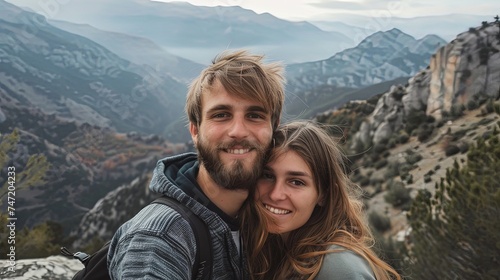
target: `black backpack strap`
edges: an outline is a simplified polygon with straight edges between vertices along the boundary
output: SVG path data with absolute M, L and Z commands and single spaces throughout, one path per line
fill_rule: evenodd
M 85 253 L 79 252 L 73 254 L 69 250 L 64 247 L 61 248 L 61 253 L 66 256 L 71 256 L 76 259 L 80 260 L 85 266 L 82 270 L 78 271 L 72 278 L 72 280 L 110 280 L 110 278 L 107 266 L 107 255 L 109 247 L 110 241 L 109 241 L 101 247 L 98 251 L 91 255 Z
M 195 236 L 197 248 L 195 262 L 193 269 L 192 280 L 202 279 L 211 279 L 212 265 L 212 248 L 210 234 L 207 225 L 196 215 L 187 206 L 172 198 L 165 196 L 161 196 L 150 203 L 157 203 L 166 205 L 174 209 L 186 219 L 190 224 Z
M 157 203 L 167 205 L 183 216 L 189 223 L 195 235 L 197 249 L 195 261 L 191 280 L 207 280 L 211 279 L 212 265 L 212 248 L 210 234 L 207 225 L 186 206 L 175 200 L 166 196 L 162 196 L 150 203 Z M 81 261 L 85 267 L 74 275 L 73 280 L 97 280 L 110 279 L 107 267 L 107 256 L 110 240 L 99 250 L 91 255 L 81 252 L 73 253 L 64 247 L 61 248 L 62 255 L 72 257 Z

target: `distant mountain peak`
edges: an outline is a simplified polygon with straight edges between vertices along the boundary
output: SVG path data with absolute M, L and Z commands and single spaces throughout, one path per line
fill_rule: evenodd
M 359 88 L 394 79 L 411 76 L 427 66 L 432 55 L 438 47 L 447 43 L 442 39 L 436 36 L 430 36 L 424 39 L 418 40 L 396 28 L 390 30 L 377 32 L 368 37 L 357 46 L 340 52 L 325 60 L 290 65 L 287 69 L 288 81 L 287 90 L 297 95 L 303 94 L 304 91 L 309 91 L 317 87 L 325 85 L 341 88 Z

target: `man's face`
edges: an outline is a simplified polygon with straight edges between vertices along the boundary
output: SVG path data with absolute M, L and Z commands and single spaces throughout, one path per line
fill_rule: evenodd
M 228 93 L 219 82 L 215 81 L 211 91 L 202 93 L 202 111 L 201 122 L 198 128 L 193 124 L 189 124 L 192 137 L 197 149 L 201 164 L 200 168 L 204 168 L 215 183 L 226 189 L 247 189 L 254 186 L 261 173 L 264 159 L 272 137 L 272 128 L 270 112 L 266 111 L 261 102 L 242 99 Z

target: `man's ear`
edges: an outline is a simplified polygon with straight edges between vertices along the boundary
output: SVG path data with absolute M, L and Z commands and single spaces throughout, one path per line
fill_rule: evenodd
M 196 146 L 197 142 L 197 138 L 199 131 L 198 126 L 192 122 L 191 121 L 189 125 L 189 129 L 192 139 L 193 142 Z

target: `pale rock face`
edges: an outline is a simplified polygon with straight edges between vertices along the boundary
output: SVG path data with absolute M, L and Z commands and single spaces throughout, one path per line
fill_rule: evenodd
M 498 26 L 492 25 L 486 28 L 479 28 L 472 32 L 466 32 L 458 35 L 456 39 L 449 44 L 442 48 L 431 58 L 430 67 L 431 71 L 430 92 L 427 104 L 426 114 L 434 117 L 438 120 L 441 119 L 444 111 L 449 112 L 454 105 L 465 105 L 470 101 L 480 95 L 491 97 L 497 97 L 499 93 L 500 83 L 500 45 L 499 41 L 496 37 L 499 30 Z
M 11 266 L 10 262 L 6 260 L 2 260 L 0 264 L 0 279 L 20 280 L 39 279 L 62 280 L 67 280 L 72 278 L 77 272 L 83 268 L 83 264 L 78 260 L 62 256 L 51 256 L 47 258 L 17 260 L 15 266 Z
M 404 88 L 400 87 L 393 86 L 387 95 L 383 96 L 379 101 L 377 108 L 381 102 L 382 104 L 381 108 L 378 112 L 378 116 L 374 118 L 380 120 L 379 122 L 374 124 L 376 128 L 373 137 L 373 143 L 378 143 L 385 139 L 390 138 L 393 133 L 399 131 L 403 126 L 403 105 L 401 97 L 404 92 Z
M 121 186 L 108 194 L 97 202 L 93 208 L 83 217 L 76 231 L 72 232 L 71 235 L 78 237 L 74 242 L 71 249 L 75 251 L 79 250 L 94 238 L 98 237 L 103 241 L 110 240 L 117 229 L 125 222 L 131 218 L 141 209 L 151 201 L 154 200 L 155 194 L 151 193 L 148 188 L 149 176 L 145 176 L 137 178 L 129 184 Z M 126 209 L 122 205 L 127 205 Z
M 404 114 L 407 115 L 409 114 L 411 110 L 415 110 L 420 111 L 425 109 L 427 105 L 427 101 L 429 97 L 430 91 L 428 86 L 430 79 L 430 69 L 425 70 L 421 71 L 413 77 L 409 79 L 408 83 L 409 83 L 406 89 L 407 93 L 402 98 L 404 109 Z
M 405 88 L 394 87 L 380 98 L 374 111 L 360 127 L 359 132 L 354 136 L 355 142 L 360 141 L 364 144 L 376 144 L 385 139 L 390 138 L 392 133 L 396 133 L 404 127 L 405 118 L 412 111 L 425 111 L 426 115 L 434 117 L 438 121 L 442 119 L 445 112 L 450 112 L 454 106 L 467 106 L 469 102 L 480 99 L 491 98 L 498 98 L 500 94 L 500 41 L 497 37 L 500 30 L 498 25 L 492 24 L 485 28 L 481 27 L 459 34 L 456 39 L 447 45 L 442 47 L 431 57 L 429 66 L 412 77 Z

